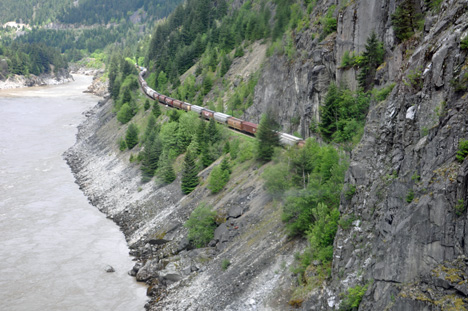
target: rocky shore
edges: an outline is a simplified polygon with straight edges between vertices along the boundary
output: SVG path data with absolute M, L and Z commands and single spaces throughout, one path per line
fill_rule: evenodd
M 74 80 L 72 75 L 66 70 L 62 70 L 57 74 L 45 74 L 37 76 L 32 74 L 27 77 L 19 75 L 15 75 L 8 77 L 4 80 L 0 80 L 0 90 L 39 86 L 53 85 L 57 85 L 66 83 L 70 82 Z

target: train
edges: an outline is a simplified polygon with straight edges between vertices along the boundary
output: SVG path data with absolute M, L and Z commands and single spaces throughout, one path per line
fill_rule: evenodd
M 254 135 L 258 132 L 258 124 L 242 120 L 221 112 L 216 112 L 206 108 L 195 105 L 161 94 L 149 87 L 144 78 L 147 71 L 148 70 L 144 67 L 134 64 L 139 71 L 138 80 L 143 92 L 150 98 L 164 105 L 174 108 L 186 111 L 191 111 L 197 113 L 202 118 L 208 120 L 212 119 L 221 124 L 226 125 L 231 128 L 247 134 Z M 281 144 L 291 146 L 295 145 L 304 146 L 305 141 L 295 136 L 286 133 L 278 132 Z

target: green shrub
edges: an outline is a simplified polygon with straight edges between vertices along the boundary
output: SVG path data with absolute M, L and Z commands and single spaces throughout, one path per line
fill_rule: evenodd
M 210 207 L 204 204 L 200 204 L 191 214 L 189 218 L 184 225 L 188 230 L 188 238 L 195 247 L 200 248 L 205 246 L 213 239 L 216 226 L 215 217 L 216 219 L 216 212 L 212 211 Z
M 411 190 L 407 193 L 406 200 L 407 201 L 405 202 L 410 203 L 413 201 L 414 197 L 414 192 L 415 191 Z
M 125 139 L 121 138 L 119 141 L 119 147 L 120 151 L 123 151 L 127 149 L 127 145 Z
M 339 310 L 342 311 L 351 311 L 356 310 L 358 309 L 363 297 L 366 292 L 368 288 L 369 284 L 367 284 L 364 286 L 357 285 L 348 289 L 348 293 L 345 296 L 343 301 L 340 305 Z
M 457 216 L 461 216 L 465 211 L 466 210 L 465 203 L 463 199 L 459 199 L 457 202 L 457 204 L 455 206 L 455 212 Z
M 117 114 L 117 120 L 123 124 L 125 124 L 129 122 L 132 119 L 133 115 L 132 109 L 130 107 L 128 103 L 126 103 L 122 105 L 118 113 Z
M 340 219 L 338 223 L 340 227 L 344 230 L 348 230 L 351 226 L 352 224 L 356 219 L 355 215 L 353 214 L 349 214 L 351 215 L 343 215 Z
M 230 265 L 231 264 L 229 260 L 227 259 L 223 259 L 222 264 L 221 266 L 223 270 L 227 270 L 227 269 Z
M 374 97 L 377 101 L 382 101 L 386 99 L 396 85 L 395 83 L 391 83 L 391 84 L 379 90 L 374 89 L 373 93 Z
M 351 184 L 348 184 L 348 187 L 345 193 L 345 196 L 347 200 L 351 200 L 354 195 L 356 192 L 356 186 Z
M 468 140 L 462 140 L 464 139 L 460 140 L 458 150 L 456 156 L 456 157 L 459 162 L 463 162 L 466 157 L 467 157 L 468 153 Z
M 208 185 L 208 189 L 210 189 L 212 194 L 216 194 L 222 190 L 229 180 L 229 171 L 227 170 L 223 170 L 219 164 L 218 166 L 214 167 L 209 177 Z
M 462 40 L 461 40 L 460 44 L 460 48 L 464 50 L 468 50 L 468 36 L 467 36 Z
M 280 197 L 290 188 L 292 184 L 291 177 L 291 173 L 289 167 L 287 163 L 280 163 L 266 168 L 262 176 L 265 181 L 264 185 L 268 193 L 274 196 Z

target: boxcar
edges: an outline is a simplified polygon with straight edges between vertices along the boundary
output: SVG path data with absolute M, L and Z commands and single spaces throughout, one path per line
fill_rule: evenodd
M 191 111 L 193 111 L 200 115 L 201 115 L 201 113 L 203 109 L 204 108 L 196 105 L 191 105 Z
M 166 97 L 165 100 L 166 104 L 170 106 L 173 106 L 173 103 L 174 99 L 169 97 Z
M 258 127 L 258 125 L 257 124 L 245 121 L 243 122 L 242 123 L 242 130 L 249 133 L 254 134 L 256 134 Z
M 160 94 L 158 98 L 159 102 L 163 104 L 166 104 L 166 100 L 165 102 L 166 96 L 162 94 Z
M 225 124 L 227 123 L 227 119 L 231 116 L 223 113 L 218 112 L 214 112 L 214 117 L 216 121 L 220 123 Z
M 303 140 L 299 138 L 289 134 L 283 133 L 279 133 L 280 141 L 281 143 L 285 145 L 289 145 L 291 146 L 296 144 L 300 141 Z
M 201 114 L 203 118 L 208 119 L 209 119 L 213 118 L 214 114 L 214 111 L 212 111 L 208 109 L 202 109 Z
M 227 120 L 228 126 L 239 130 L 242 130 L 242 123 L 243 121 L 234 117 L 229 117 Z
M 178 100 L 174 99 L 173 102 L 173 107 L 180 109 L 182 109 L 182 102 Z
M 182 102 L 181 106 L 183 110 L 187 111 L 191 111 L 191 107 L 192 105 L 188 103 L 184 102 Z

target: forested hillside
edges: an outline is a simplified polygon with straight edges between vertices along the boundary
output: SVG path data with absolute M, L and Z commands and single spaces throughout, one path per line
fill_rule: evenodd
M 100 1 L 84 0 L 77 1 L 65 0 L 24 0 L 20 1 L 12 0 L 2 0 L 0 3 L 0 25 L 10 21 L 14 21 L 21 22 L 33 25 L 42 25 L 54 22 L 69 24 L 89 25 L 98 24 L 118 23 L 128 21 L 133 14 L 140 9 L 145 21 L 153 21 L 167 16 L 181 1 L 163 0 L 152 1 L 148 0 L 127 1 L 125 0 L 104 0 Z

